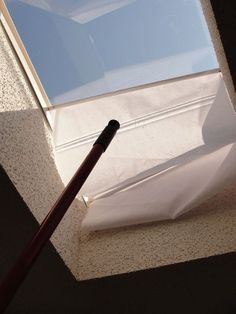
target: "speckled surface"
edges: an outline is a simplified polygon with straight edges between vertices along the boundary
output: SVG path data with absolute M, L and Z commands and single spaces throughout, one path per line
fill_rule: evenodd
M 51 132 L 45 122 L 44 117 L 31 90 L 30 86 L 6 37 L 0 24 L 0 129 L 0 139 L 1 143 L 0 156 L 0 161 L 7 173 L 19 192 L 22 196 L 38 221 L 42 221 L 48 211 L 60 194 L 64 187 L 61 181 L 54 162 L 51 138 Z M 79 207 L 78 202 L 72 206 L 53 236 L 53 243 L 61 254 L 67 265 L 73 270 L 73 265 L 77 265 L 79 254 L 77 249 L 78 245 L 77 233 L 79 221 L 78 216 Z
M 225 55 L 224 48 L 222 44 L 214 15 L 211 4 L 210 0 L 201 0 L 202 9 L 206 19 L 208 26 L 209 31 L 211 35 L 212 40 L 217 57 L 219 65 L 220 68 L 223 75 L 224 79 L 226 85 L 231 99 L 233 103 L 235 108 L 236 108 L 236 94 L 232 79 L 230 72 L 228 63 Z
M 52 241 L 66 263 L 76 277 L 80 280 L 145 269 L 232 251 L 236 250 L 236 187 L 229 187 L 216 196 L 203 204 L 195 211 L 175 221 L 158 223 L 100 232 L 88 233 L 80 233 L 78 228 L 85 209 L 79 201 L 75 201 L 54 235 Z M 1 143 L 0 158 L 1 163 L 16 187 L 38 220 L 41 221 L 63 188 L 60 178 L 54 163 L 51 139 L 51 135 L 46 125 L 42 114 L 38 107 L 29 85 L 0 25 L 0 139 Z

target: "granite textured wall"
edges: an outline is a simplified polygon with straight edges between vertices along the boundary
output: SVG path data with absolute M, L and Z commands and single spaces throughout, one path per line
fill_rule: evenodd
M 175 221 L 149 224 L 101 232 L 85 233 L 80 233 L 80 222 L 85 210 L 80 202 L 76 200 L 65 217 L 52 238 L 53 243 L 65 262 L 77 279 L 81 280 L 150 268 L 203 257 L 234 251 L 236 247 L 236 187 L 229 187 L 216 196 L 203 204 L 195 211 Z M 51 135 L 30 85 L 24 73 L 1 25 L 0 26 L 0 139 L 1 144 L 0 161 L 15 186 L 37 219 L 41 221 L 63 188 L 61 180 L 54 163 L 53 148 Z
M 43 114 L 39 106 L 26 76 L 5 33 L 0 23 L 0 141 L 1 145 L 0 154 L 0 162 L 7 173 L 38 221 L 42 221 L 45 216 L 64 188 L 54 162 L 51 132 L 46 122 Z M 80 207 L 77 200 L 76 201 L 57 229 L 52 240 L 54 244 L 68 266 L 73 270 L 72 264 L 78 260 L 77 242 L 71 239 L 75 238 L 74 230 L 77 230 L 78 221 L 76 218 Z
M 233 32 L 232 31 L 234 29 L 235 21 L 234 15 L 235 3 L 232 1 L 221 1 L 201 0 L 202 9 L 206 19 L 208 26 L 209 31 L 211 35 L 212 40 L 215 50 L 220 68 L 232 102 L 236 109 L 236 96 L 235 87 L 233 82 L 232 75 L 234 75 L 234 80 L 236 83 L 236 70 L 235 61 L 233 64 L 231 59 L 234 59 L 234 52 L 235 46 L 234 41 L 235 41 Z M 212 8 L 212 2 L 214 5 L 215 12 L 218 7 L 217 13 L 219 13 L 219 16 L 215 17 L 214 12 Z M 222 43 L 222 36 L 225 36 L 224 47 Z M 227 48 L 228 58 L 227 60 L 225 52 L 226 47 Z M 229 67 L 228 60 L 231 60 L 231 66 L 229 70 Z M 221 29 L 218 28 L 220 24 Z M 225 46 L 227 43 L 227 47 Z M 230 35 L 231 32 L 233 33 Z

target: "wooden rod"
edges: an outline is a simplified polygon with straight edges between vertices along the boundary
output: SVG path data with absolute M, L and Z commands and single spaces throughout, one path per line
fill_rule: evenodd
M 11 301 L 22 282 L 32 267 L 34 262 L 64 216 L 67 210 L 76 196 L 99 159 L 110 143 L 120 126 L 116 120 L 111 120 L 98 138 L 90 152 L 60 196 L 40 226 L 38 230 L 34 235 L 17 260 L 14 266 L 6 276 L 0 285 L 0 313 L 3 313 Z

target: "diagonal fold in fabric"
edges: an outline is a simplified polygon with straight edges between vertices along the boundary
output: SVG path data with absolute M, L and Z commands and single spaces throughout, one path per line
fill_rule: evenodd
M 167 219 L 173 219 L 190 210 L 204 200 L 213 195 L 230 183 L 236 181 L 236 116 L 223 81 L 221 73 L 210 73 L 179 80 L 107 97 L 68 107 L 55 109 L 54 113 L 54 134 L 56 149 L 56 159 L 59 171 L 65 183 L 68 181 L 79 161 L 83 158 L 88 146 L 107 119 L 118 119 L 121 123 L 121 128 L 116 138 L 92 176 L 83 189 L 82 194 L 88 198 L 89 207 L 86 215 L 82 223 L 82 228 L 89 230 L 97 230 L 124 226 Z

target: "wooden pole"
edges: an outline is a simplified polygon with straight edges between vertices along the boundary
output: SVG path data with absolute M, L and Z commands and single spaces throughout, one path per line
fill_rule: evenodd
M 34 262 L 60 222 L 74 199 L 89 175 L 99 159 L 110 143 L 119 128 L 119 123 L 115 120 L 111 120 L 98 138 L 90 152 L 60 196 L 48 214 L 31 240 L 22 252 L 15 264 L 8 274 L 6 276 L 0 285 L 0 313 L 3 313 L 11 301 L 22 282 L 30 270 Z

